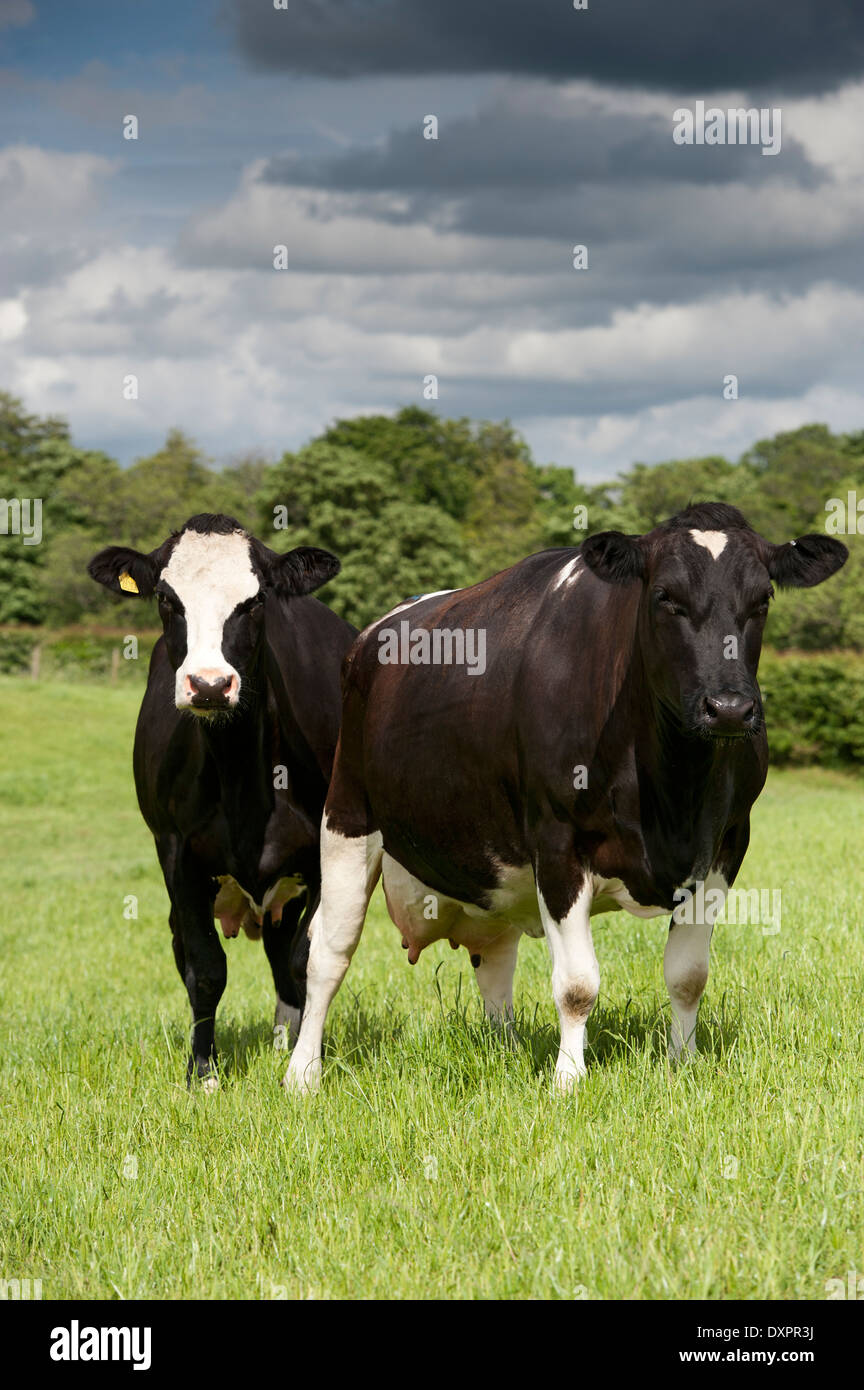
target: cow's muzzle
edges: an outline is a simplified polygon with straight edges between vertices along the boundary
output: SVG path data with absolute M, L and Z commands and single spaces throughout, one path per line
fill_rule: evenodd
M 699 722 L 699 732 L 713 738 L 734 738 L 751 736 L 757 728 L 759 716 L 757 700 L 753 696 L 724 690 L 716 695 L 707 695 L 702 698 Z
M 194 710 L 207 711 L 227 711 L 236 701 L 237 677 L 233 674 L 223 675 L 212 672 L 184 676 L 183 695 L 187 705 Z

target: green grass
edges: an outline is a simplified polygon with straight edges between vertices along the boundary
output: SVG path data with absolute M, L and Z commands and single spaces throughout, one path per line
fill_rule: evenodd
M 262 948 L 244 938 L 226 943 L 230 979 L 216 1029 L 226 1075 L 218 1095 L 187 1094 L 184 1083 L 188 1005 L 171 955 L 164 887 L 132 790 L 131 743 L 139 693 L 122 688 L 43 685 L 0 679 L 4 733 L 0 779 L 2 951 L 0 1277 L 42 1278 L 44 1297 L 360 1297 L 823 1298 L 825 1281 L 864 1267 L 861 902 L 864 894 L 864 784 L 819 770 L 773 774 L 757 808 L 741 885 L 783 889 L 783 930 L 773 937 L 752 926 L 719 926 L 699 1028 L 700 1058 L 672 1070 L 663 1057 L 668 1010 L 661 972 L 666 924 L 618 914 L 595 921 L 603 989 L 589 1026 L 589 1076 L 572 1098 L 558 1098 L 550 1085 L 558 1030 L 543 943 L 524 940 L 516 979 L 522 1043 L 511 1049 L 483 1022 L 467 955 L 442 945 L 410 968 L 379 898 L 375 900 L 357 956 L 330 1015 L 324 1090 L 310 1102 L 287 1096 L 278 1085 L 286 1058 L 271 1051 L 272 985 Z M 125 896 L 138 896 L 139 920 L 123 918 Z

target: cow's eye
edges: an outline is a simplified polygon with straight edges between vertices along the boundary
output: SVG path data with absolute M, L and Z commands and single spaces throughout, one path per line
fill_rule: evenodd
M 673 599 L 664 589 L 658 588 L 655 592 L 655 599 L 660 607 L 676 616 L 684 617 L 688 617 L 688 611 L 685 606 Z
M 178 611 L 176 605 L 170 597 L 163 593 L 159 593 L 157 597 L 160 614 L 165 618 L 174 614 Z
M 767 615 L 769 608 L 770 600 L 773 595 L 773 592 L 765 595 L 754 607 L 750 615 L 751 618 Z

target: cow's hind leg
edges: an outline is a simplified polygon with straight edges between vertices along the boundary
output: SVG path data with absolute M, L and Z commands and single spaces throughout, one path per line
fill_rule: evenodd
M 307 930 L 318 901 L 317 892 L 309 905 L 306 896 L 290 900 L 283 905 L 280 923 L 272 923 L 267 917 L 262 932 L 264 948 L 272 970 L 276 995 L 276 1003 L 273 1032 L 273 1048 L 278 1051 L 288 1050 L 296 1042 L 305 998 L 305 975 L 308 952 Z
M 664 956 L 664 975 L 671 1002 L 671 1025 L 669 1041 L 669 1055 L 675 1061 L 685 1048 L 690 1054 L 696 1051 L 695 1037 L 698 1008 L 708 979 L 711 936 L 727 890 L 726 880 L 718 874 L 710 874 L 704 884 L 704 893 L 695 892 L 690 902 L 680 906 L 671 920 Z
M 483 949 L 481 954 L 472 957 L 477 984 L 483 1000 L 486 1014 L 493 1022 L 506 1026 L 508 1031 L 512 1030 L 513 1010 L 513 983 L 521 934 L 521 929 L 511 929 Z
M 303 1092 L 316 1090 L 320 1083 L 323 1031 L 329 1006 L 341 984 L 360 937 L 369 901 L 381 871 L 382 841 L 380 833 L 348 837 L 328 828 L 326 813 L 321 836 L 322 887 L 320 905 L 311 922 L 305 1008 L 299 1036 L 284 1079 L 285 1088 Z

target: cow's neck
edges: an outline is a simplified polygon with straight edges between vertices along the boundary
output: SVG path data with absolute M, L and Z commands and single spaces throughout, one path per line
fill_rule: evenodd
M 242 823 L 247 816 L 249 803 L 260 804 L 264 780 L 273 775 L 269 765 L 271 737 L 266 684 L 253 679 L 245 680 L 241 706 L 228 719 L 202 720 L 199 726 L 220 782 L 222 808 L 230 820 L 235 816 Z
M 729 748 L 709 741 L 686 736 L 677 718 L 648 693 L 646 686 L 640 682 L 635 753 L 643 833 L 652 858 L 680 860 L 682 874 L 704 875 L 711 866 L 720 833 L 728 820 L 730 780 L 728 776 Z
M 637 742 L 636 753 L 637 762 L 656 789 L 657 808 L 674 822 L 698 809 L 710 795 L 717 773 L 716 746 L 708 741 L 685 736 L 679 722 L 656 700 L 643 705 L 648 717 L 642 721 L 642 738 Z
M 240 708 L 226 721 L 202 721 L 201 729 L 220 781 L 222 807 L 236 843 L 259 839 L 280 796 L 288 800 L 298 796 L 305 806 L 309 795 L 319 796 L 320 770 L 294 711 L 288 690 L 280 674 L 277 657 L 265 640 L 253 668 L 245 675 Z M 279 699 L 274 691 L 277 683 L 282 691 Z

